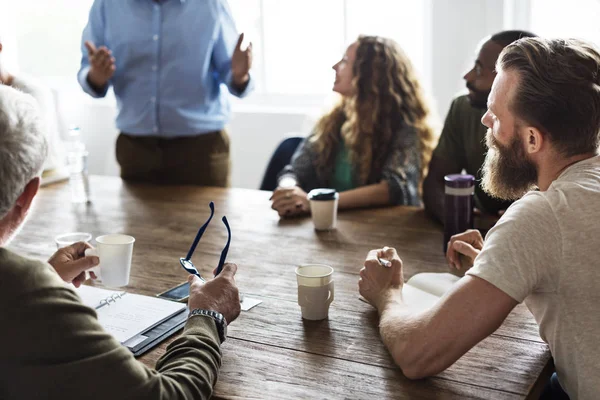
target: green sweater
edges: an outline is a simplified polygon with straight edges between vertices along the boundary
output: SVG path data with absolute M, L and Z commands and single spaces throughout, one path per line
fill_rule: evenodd
M 188 320 L 182 335 L 170 344 L 154 370 L 137 361 L 130 352 L 103 329 L 98 322 L 96 312 L 82 304 L 76 293 L 65 284 L 49 264 L 23 257 L 0 247 L 0 398 L 4 400 L 19 399 L 99 399 L 106 400 L 129 399 L 205 399 L 211 396 L 221 362 L 220 343 L 214 321 L 207 317 L 194 317 Z

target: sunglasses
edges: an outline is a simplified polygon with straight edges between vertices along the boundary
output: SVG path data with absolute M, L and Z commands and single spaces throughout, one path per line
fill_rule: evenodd
M 211 201 L 209 205 L 211 213 L 207 220 L 200 228 L 185 258 L 180 258 L 180 263 L 184 270 L 191 274 L 195 275 L 205 283 L 205 279 L 200 274 L 192 262 L 191 258 L 203 234 L 211 220 L 214 214 L 214 203 Z M 231 231 L 226 217 L 223 215 L 222 221 L 227 229 L 228 235 L 227 242 L 221 253 L 219 263 L 215 272 L 215 276 L 219 275 L 223 268 L 229 248 L 231 239 Z

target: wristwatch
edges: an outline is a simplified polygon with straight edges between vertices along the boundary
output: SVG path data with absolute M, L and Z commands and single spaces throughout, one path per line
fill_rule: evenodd
M 207 316 L 213 318 L 215 321 L 221 344 L 225 341 L 227 334 L 227 323 L 225 317 L 220 313 L 216 311 L 210 310 L 198 309 L 194 309 L 189 314 L 188 318 L 195 316 Z

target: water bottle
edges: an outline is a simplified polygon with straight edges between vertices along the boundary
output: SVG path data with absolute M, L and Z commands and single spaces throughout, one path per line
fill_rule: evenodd
M 445 175 L 445 210 L 444 233 L 444 255 L 447 251 L 447 244 L 452 236 L 473 228 L 474 189 L 475 179 L 472 175 L 464 174 Z
M 68 140 L 66 144 L 67 160 L 67 164 L 69 171 L 69 180 L 71 191 L 71 199 L 73 203 L 86 203 L 90 201 L 90 195 L 88 175 L 87 162 L 88 153 L 82 140 L 79 127 L 73 127 L 69 129 Z

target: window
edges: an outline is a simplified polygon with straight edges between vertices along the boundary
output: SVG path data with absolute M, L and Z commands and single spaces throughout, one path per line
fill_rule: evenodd
M 552 37 L 572 37 L 583 39 L 594 42 L 596 45 L 600 45 L 600 24 L 597 23 L 600 19 L 600 0 L 572 0 L 567 3 L 562 0 L 531 0 L 531 30 L 538 35 Z
M 321 95 L 330 92 L 334 78 L 332 67 L 342 56 L 345 49 L 360 34 L 379 35 L 389 37 L 397 41 L 407 53 L 422 76 L 425 63 L 426 38 L 426 1 L 398 0 L 305 0 L 301 1 L 281 0 L 228 0 L 239 30 L 246 32 L 253 43 L 254 57 L 254 72 L 259 83 L 258 91 L 264 94 Z
M 75 84 L 81 56 L 80 47 L 81 34 L 87 22 L 89 10 L 94 0 L 52 0 L 30 0 L 22 2 L 12 2 L 12 16 L 5 16 L 17 20 L 13 28 L 13 34 L 18 45 L 18 63 L 20 68 L 31 75 L 68 82 Z M 7 54 L 17 49 L 6 49 Z

